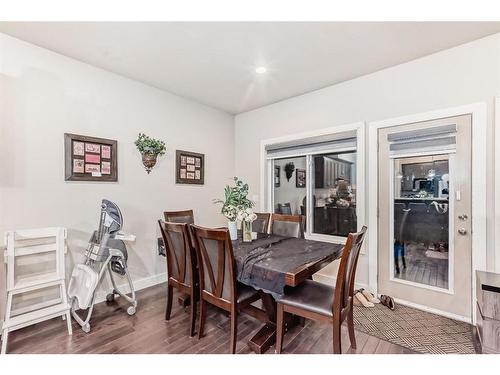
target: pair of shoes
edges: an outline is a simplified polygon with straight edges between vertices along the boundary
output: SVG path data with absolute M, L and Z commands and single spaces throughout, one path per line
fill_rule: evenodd
M 376 304 L 380 303 L 380 300 L 374 296 L 374 294 L 369 292 L 363 288 L 359 289 L 359 290 L 369 302 Z
M 369 292 L 363 289 L 359 289 L 361 290 L 356 290 L 354 294 L 354 299 L 353 303 L 358 306 L 370 307 L 374 307 L 375 302 L 376 303 L 380 303 L 380 301 L 376 298 Z
M 395 303 L 393 298 L 389 296 L 385 295 L 381 295 L 380 298 L 380 300 L 381 304 L 387 307 L 391 310 L 395 310 Z

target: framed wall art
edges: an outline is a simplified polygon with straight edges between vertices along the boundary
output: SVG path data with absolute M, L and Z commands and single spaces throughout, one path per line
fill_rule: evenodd
M 176 150 L 176 183 L 181 184 L 197 184 L 204 185 L 204 168 L 205 170 L 204 154 L 197 153 L 179 150 Z
M 305 188 L 306 186 L 306 170 L 304 169 L 296 169 L 296 187 L 299 188 Z
M 113 182 L 117 181 L 117 141 L 107 139 L 64 133 L 65 143 L 65 181 L 109 181 Z
M 276 187 L 280 187 L 280 173 L 281 169 L 280 166 L 274 166 L 274 186 Z

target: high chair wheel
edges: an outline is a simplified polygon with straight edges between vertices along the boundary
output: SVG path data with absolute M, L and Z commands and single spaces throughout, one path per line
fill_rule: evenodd
M 112 293 L 108 294 L 107 293 L 106 300 L 108 302 L 113 302 L 115 299 L 115 295 Z
M 132 316 L 133 315 L 137 312 L 136 311 L 135 307 L 131 306 L 127 309 L 127 311 L 128 315 Z

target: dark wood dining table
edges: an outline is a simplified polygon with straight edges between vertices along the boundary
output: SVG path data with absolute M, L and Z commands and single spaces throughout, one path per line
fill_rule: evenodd
M 244 242 L 240 239 L 233 241 L 233 250 L 237 269 L 237 277 L 238 281 L 253 287 L 261 292 L 262 302 L 262 308 L 251 305 L 244 311 L 265 323 L 261 329 L 250 339 L 248 344 L 251 349 L 257 353 L 264 353 L 275 343 L 276 335 L 276 299 L 287 288 L 296 287 L 305 280 L 311 279 L 312 275 L 333 261 L 340 258 L 344 245 L 326 242 L 279 236 L 268 234 L 259 234 L 257 239 L 251 242 Z M 290 317 L 287 321 L 288 328 L 298 322 Z

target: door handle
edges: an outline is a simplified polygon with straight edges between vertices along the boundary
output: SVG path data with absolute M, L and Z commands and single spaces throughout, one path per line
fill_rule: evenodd
M 460 228 L 459 230 L 458 228 L 458 233 L 461 235 L 465 235 L 467 234 L 467 230 L 464 228 Z

